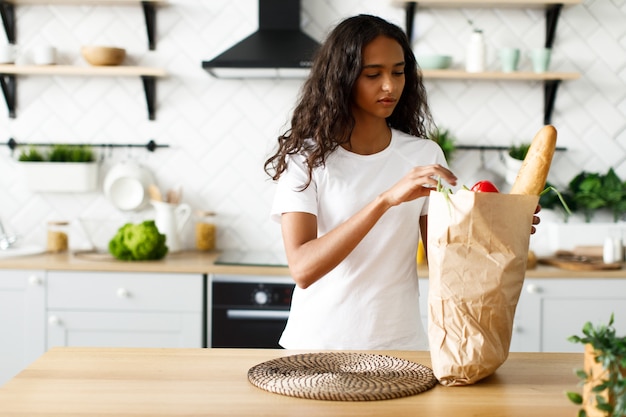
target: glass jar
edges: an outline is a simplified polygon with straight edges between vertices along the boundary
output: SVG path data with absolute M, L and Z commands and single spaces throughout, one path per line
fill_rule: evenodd
M 66 221 L 50 221 L 47 225 L 47 251 L 53 253 L 57 253 L 64 252 L 68 250 L 68 233 L 69 223 Z
M 216 237 L 215 214 L 214 212 L 206 211 L 196 211 L 197 221 L 195 226 L 196 246 L 197 250 L 206 251 L 214 250 L 216 246 Z

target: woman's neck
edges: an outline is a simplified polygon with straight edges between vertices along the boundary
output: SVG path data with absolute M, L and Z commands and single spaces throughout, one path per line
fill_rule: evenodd
M 342 145 L 345 149 L 356 154 L 369 155 L 377 153 L 383 150 L 389 146 L 391 139 L 391 130 L 384 120 L 380 124 L 380 118 L 378 123 L 357 123 L 354 128 L 351 134 L 349 143 Z

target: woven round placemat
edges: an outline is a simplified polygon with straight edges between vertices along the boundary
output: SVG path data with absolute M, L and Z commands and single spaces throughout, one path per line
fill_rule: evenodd
M 254 385 L 269 392 L 302 398 L 325 400 L 352 401 L 385 400 L 413 395 L 426 391 L 436 385 L 437 381 L 431 369 L 421 364 L 385 355 L 353 352 L 328 352 L 299 354 L 273 359 L 254 366 L 248 370 L 248 379 Z

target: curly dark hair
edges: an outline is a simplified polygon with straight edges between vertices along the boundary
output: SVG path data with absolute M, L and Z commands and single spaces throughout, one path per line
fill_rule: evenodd
M 421 72 L 404 31 L 397 26 L 379 17 L 368 15 L 359 15 L 343 20 L 333 29 L 315 55 L 310 74 L 303 86 L 291 120 L 291 128 L 278 138 L 278 151 L 265 162 L 265 171 L 274 180 L 278 180 L 287 167 L 287 156 L 302 153 L 306 155 L 309 175 L 305 188 L 311 183 L 313 169 L 324 165 L 327 156 L 339 146 L 348 142 L 355 123 L 351 109 L 353 94 L 353 87 L 362 70 L 362 52 L 364 47 L 380 35 L 397 40 L 404 52 L 405 68 L 405 86 L 394 112 L 386 120 L 390 127 L 418 137 L 427 137 L 428 128 L 434 124 L 427 102 L 427 96 Z

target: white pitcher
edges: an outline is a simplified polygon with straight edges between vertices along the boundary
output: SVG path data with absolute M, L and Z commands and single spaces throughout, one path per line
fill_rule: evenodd
M 166 244 L 170 252 L 176 252 L 181 250 L 182 246 L 180 238 L 180 233 L 189 219 L 191 214 L 191 207 L 187 204 L 179 204 L 177 205 L 164 202 L 152 201 L 151 203 L 155 209 L 155 223 L 160 232 L 166 235 Z

